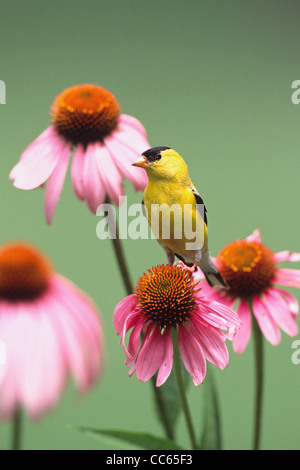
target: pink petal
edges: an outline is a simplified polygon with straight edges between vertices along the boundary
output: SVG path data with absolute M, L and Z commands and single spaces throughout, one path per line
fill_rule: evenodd
M 142 135 L 134 130 L 131 129 L 126 126 L 120 126 L 120 128 L 115 132 L 113 136 L 117 141 L 121 143 L 129 149 L 133 151 L 137 156 L 141 155 L 145 150 L 149 149 L 150 145 L 147 139 Z
M 279 326 L 284 332 L 291 336 L 296 336 L 298 332 L 298 328 L 293 316 L 290 311 L 287 304 L 281 296 L 279 292 L 274 289 L 270 289 L 264 293 L 264 303 L 268 310 L 271 316 Z
M 119 206 L 119 198 L 124 195 L 124 189 L 122 183 L 122 176 L 120 172 L 114 162 L 107 148 L 99 145 L 95 154 L 96 163 L 104 185 L 106 189 L 108 195 L 112 202 L 118 206 Z
M 280 293 L 280 294 L 284 299 L 285 300 L 292 315 L 296 318 L 298 317 L 299 307 L 298 302 L 294 296 L 289 292 L 282 289 L 276 288 L 273 287 L 273 290 L 275 290 Z
M 18 373 L 20 365 L 19 357 L 23 357 L 18 353 L 20 348 L 24 346 L 24 342 L 20 342 L 19 334 L 23 332 L 19 330 L 17 318 L 18 318 L 19 304 L 1 301 L 0 306 L 0 322 L 1 340 L 4 342 L 6 350 L 6 363 L 1 371 L 0 392 L 0 412 L 2 420 L 11 418 L 19 407 L 20 403 L 19 396 Z M 26 345 L 22 353 L 22 354 L 26 353 Z
M 246 238 L 246 240 L 250 242 L 253 241 L 257 243 L 261 243 L 261 240 L 260 233 L 259 229 L 255 229 L 251 235 Z
M 78 144 L 74 153 L 71 166 L 71 176 L 73 188 L 76 195 L 80 200 L 84 200 L 85 196 L 84 188 L 83 173 L 84 169 L 85 151 L 84 147 L 80 144 Z
M 14 315 L 9 318 L 6 324 L 5 333 L 8 352 L 7 374 L 4 378 L 0 390 L 1 404 L 1 413 L 7 417 L 14 411 L 15 405 L 23 405 L 32 418 L 36 419 L 56 403 L 62 390 L 65 376 L 63 364 L 57 346 L 55 334 L 47 320 L 47 314 L 43 309 L 43 301 L 40 300 L 34 304 L 26 302 L 16 304 Z M 6 393 L 11 393 L 13 398 L 7 399 Z
M 205 281 L 205 277 L 203 272 L 202 270 L 198 268 L 193 274 L 193 279 L 194 277 L 195 282 L 201 281 Z M 214 289 L 207 284 L 209 283 L 205 282 L 204 282 L 202 283 L 208 285 L 208 286 L 212 290 Z M 200 285 L 202 285 L 201 283 Z
M 86 343 L 85 334 L 85 330 L 81 330 L 79 325 L 72 316 L 66 313 L 66 309 L 58 302 L 51 300 L 48 305 L 52 307 L 53 313 L 51 320 L 56 332 L 61 350 L 61 361 L 74 378 L 78 386 L 82 391 L 87 389 L 90 382 L 90 367 L 86 358 L 91 357 L 90 344 Z
M 277 269 L 276 272 L 275 277 L 273 281 L 276 284 L 280 284 L 292 287 L 300 288 L 300 270 L 290 269 Z
M 158 373 L 156 382 L 156 386 L 159 387 L 166 381 L 170 374 L 172 369 L 173 361 L 173 348 L 171 334 L 170 329 L 166 329 L 163 334 L 164 338 L 164 356 L 161 363 Z
M 30 190 L 38 187 L 46 181 L 52 173 L 59 160 L 62 159 L 71 152 L 71 144 L 66 142 L 61 137 L 57 135 L 53 127 L 51 126 L 25 150 L 25 155 L 23 154 L 20 161 L 13 169 L 10 174 L 10 179 L 14 180 L 14 186 L 21 189 Z
M 165 348 L 164 344 L 165 340 L 164 336 L 158 327 L 155 327 L 151 335 L 145 336 L 145 340 L 142 345 L 136 361 L 136 372 L 138 379 L 144 382 L 150 379 L 161 365 L 165 355 Z
M 137 153 L 132 150 L 112 137 L 108 137 L 110 138 L 105 139 L 105 146 L 109 151 L 114 162 L 124 176 L 131 181 L 136 191 L 140 190 L 144 190 L 147 184 L 148 180 L 146 173 L 143 169 L 132 166 L 132 164 L 137 158 Z
M 242 323 L 241 326 L 237 331 L 233 339 L 233 348 L 235 352 L 240 354 L 243 353 L 249 341 L 251 333 L 251 325 L 252 321 L 251 314 L 247 301 L 245 299 L 241 299 L 241 301 L 237 309 L 237 313 Z
M 212 300 L 225 305 L 231 309 L 236 301 L 236 297 L 231 294 L 228 294 L 226 290 L 225 289 L 221 289 L 209 286 L 209 284 L 205 281 L 201 281 L 197 286 L 197 288 L 201 288 L 199 295 L 203 295 L 210 301 Z
M 227 348 L 224 342 L 224 338 L 220 331 L 209 326 L 204 323 L 200 323 L 196 324 L 191 324 L 189 331 L 195 338 L 200 344 L 205 357 L 209 361 L 218 367 L 224 369 L 228 364 L 229 357 Z
M 124 114 L 121 114 L 119 118 L 119 121 L 121 125 L 123 125 L 122 124 L 130 127 L 138 132 L 143 136 L 146 138 L 147 138 L 146 131 L 144 127 L 139 120 L 132 116 Z
M 124 326 L 127 317 L 134 312 L 136 304 L 137 295 L 135 294 L 131 294 L 120 301 L 115 308 L 113 316 L 113 323 L 117 334 L 119 335 L 122 333 Z
M 62 332 L 58 337 L 63 348 L 65 345 L 65 356 L 68 361 L 70 371 L 74 376 L 81 391 L 86 390 L 96 379 L 103 368 L 104 360 L 104 340 L 101 323 L 96 307 L 88 297 L 68 280 L 61 276 L 56 275 L 52 281 L 52 306 L 51 311 L 56 313 L 50 317 L 56 324 L 58 332 Z
M 141 318 L 139 314 L 135 313 L 131 314 L 132 315 L 127 316 L 125 322 L 123 326 L 123 330 L 121 335 L 121 339 L 123 350 L 125 354 L 129 360 L 130 364 L 134 359 L 134 358 L 128 348 L 126 348 L 125 343 L 125 337 L 127 332 L 132 328 L 140 325 L 141 329 L 143 325 L 141 325 L 140 324 L 140 320 Z
M 137 319 L 130 335 L 127 351 L 128 351 L 128 355 L 126 360 L 125 363 L 126 365 L 130 366 L 137 356 L 140 344 L 141 334 L 142 329 L 145 323 L 145 321 L 143 317 L 139 317 L 141 318 Z
M 4 336 L 7 347 L 8 366 L 0 382 L 0 404 L 1 416 L 10 417 L 19 405 L 24 406 L 31 417 L 37 419 L 46 411 L 56 404 L 61 394 L 70 371 L 78 382 L 80 388 L 84 389 L 94 381 L 99 372 L 100 356 L 102 341 L 102 333 L 92 302 L 69 282 L 60 276 L 56 275 L 50 281 L 49 290 L 45 295 L 35 302 L 17 302 L 13 305 L 0 301 L 0 325 L 1 337 Z
M 69 154 L 65 154 L 58 162 L 52 174 L 51 174 L 47 183 L 45 194 L 45 210 L 46 220 L 48 224 L 51 224 L 54 215 L 63 187 L 68 167 L 69 161 Z
M 53 312 L 48 312 L 45 308 L 44 302 L 40 301 L 37 306 L 37 312 L 31 312 L 31 315 L 36 314 L 35 322 L 36 322 L 35 328 L 28 335 L 26 356 L 23 357 L 23 368 L 24 376 L 21 371 L 22 379 L 22 396 L 20 397 L 25 407 L 34 419 L 38 419 L 45 411 L 55 406 L 60 397 L 67 377 L 65 365 L 58 344 L 56 332 L 49 320 L 48 314 Z M 26 336 L 23 330 L 22 340 L 26 342 Z M 27 326 L 33 329 L 33 324 Z
M 281 336 L 280 331 L 277 325 L 273 319 L 270 315 L 267 308 L 265 304 L 259 297 L 255 296 L 253 299 L 253 312 L 255 316 L 260 328 L 262 332 L 266 338 L 271 344 L 276 345 L 280 343 Z
M 88 206 L 93 213 L 96 213 L 97 208 L 99 205 L 104 203 L 106 192 L 101 176 L 100 176 L 96 162 L 95 154 L 97 153 L 99 144 L 89 144 L 86 151 L 85 157 L 83 179 L 84 177 L 84 187 L 85 197 L 87 201 Z
M 199 307 L 200 314 L 202 319 L 206 321 L 213 326 L 218 328 L 230 330 L 238 328 L 241 326 L 241 322 L 237 314 L 232 309 L 221 303 L 213 301 L 207 299 L 203 299 L 202 303 Z
M 180 326 L 178 330 L 178 344 L 180 355 L 182 359 L 186 369 L 192 377 L 193 381 L 196 386 L 200 385 L 203 381 L 206 374 L 206 363 L 204 355 L 201 346 L 197 340 L 193 335 L 188 332 L 184 326 Z
M 274 260 L 277 262 L 281 262 L 288 261 L 295 262 L 300 261 L 300 253 L 291 252 L 287 251 L 282 251 L 275 254 L 274 255 Z

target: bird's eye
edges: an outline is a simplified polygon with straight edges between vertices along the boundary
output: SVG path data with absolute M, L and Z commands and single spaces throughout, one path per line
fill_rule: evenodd
M 154 154 L 149 155 L 146 157 L 148 161 L 149 162 L 151 163 L 161 159 L 162 157 L 163 156 L 159 153 L 156 153 Z

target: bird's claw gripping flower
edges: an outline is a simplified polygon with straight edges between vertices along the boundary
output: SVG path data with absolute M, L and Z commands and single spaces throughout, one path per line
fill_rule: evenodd
M 87 391 L 96 381 L 102 368 L 103 360 L 103 334 L 98 311 L 89 298 L 68 280 L 56 273 L 48 260 L 34 247 L 26 243 L 18 243 L 5 244 L 0 250 L 0 338 L 5 346 L 6 364 L 0 364 L 0 416 L 5 419 L 12 417 L 20 407 L 24 407 L 31 418 L 37 419 L 57 403 L 69 375 L 74 378 L 80 391 Z
M 277 253 L 273 253 L 270 248 L 262 244 L 259 231 L 255 230 L 253 234 L 242 240 L 237 240 L 224 247 L 214 261 L 228 285 L 228 290 L 211 288 L 204 280 L 203 284 L 203 291 L 209 296 L 218 302 L 222 302 L 231 308 L 238 299 L 240 302 L 236 310 L 243 323 L 233 341 L 234 350 L 238 353 L 242 353 L 246 347 L 250 338 L 252 318 L 249 303 L 251 301 L 253 313 L 266 339 L 273 345 L 279 344 L 281 337 L 280 328 L 290 336 L 296 336 L 298 332 L 296 321 L 298 310 L 298 303 L 292 294 L 276 286 L 278 284 L 290 287 L 300 288 L 300 270 L 278 268 L 278 262 L 285 261 L 300 261 L 300 254 L 284 251 Z M 202 273 L 196 273 L 195 277 L 199 279 Z
M 129 374 L 137 373 L 138 379 L 144 382 L 148 380 L 158 371 L 156 385 L 160 386 L 166 381 L 171 371 L 173 362 L 173 349 L 170 329 L 175 328 L 178 334 L 177 338 L 180 354 L 186 369 L 192 377 L 195 385 L 200 385 L 204 379 L 206 372 L 206 359 L 222 369 L 228 365 L 228 352 L 225 343 L 225 339 L 232 339 L 236 329 L 240 327 L 240 320 L 234 311 L 223 305 L 205 298 L 201 292 L 200 285 L 194 282 L 193 274 L 186 272 L 174 265 L 163 265 L 152 268 L 140 278 L 135 289 L 135 293 L 122 300 L 114 310 L 114 327 L 122 342 L 124 351 L 127 357 L 125 363 L 131 367 Z M 125 335 L 131 330 L 127 348 L 125 344 Z
M 55 99 L 51 109 L 52 123 L 23 153 L 19 162 L 11 171 L 10 178 L 17 188 L 28 190 L 36 188 L 42 185 L 47 181 L 45 196 L 45 214 L 47 222 L 51 223 L 62 191 L 72 149 L 74 150 L 71 168 L 71 177 L 74 191 L 79 200 L 86 200 L 89 208 L 92 212 L 96 213 L 97 207 L 103 203 L 107 197 L 118 206 L 120 197 L 124 195 L 123 180 L 124 176 L 129 179 L 136 190 L 144 190 L 147 183 L 147 177 L 143 171 L 135 169 L 131 165 L 136 159 L 149 145 L 144 127 L 136 118 L 122 113 L 114 94 L 102 87 L 90 84 L 84 84 L 71 87 L 65 90 Z

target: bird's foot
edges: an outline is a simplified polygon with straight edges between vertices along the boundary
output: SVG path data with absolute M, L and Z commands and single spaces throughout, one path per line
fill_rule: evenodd
M 177 266 L 181 268 L 184 272 L 188 272 L 192 274 L 196 271 L 198 263 L 198 261 L 194 261 L 196 262 L 191 267 L 187 266 L 184 262 L 180 260 L 180 261 L 177 262 Z

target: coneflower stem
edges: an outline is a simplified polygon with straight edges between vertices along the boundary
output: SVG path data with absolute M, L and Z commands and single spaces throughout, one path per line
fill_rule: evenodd
M 172 337 L 173 349 L 173 363 L 174 367 L 177 386 L 182 406 L 182 408 L 185 418 L 191 443 L 192 449 L 195 450 L 197 449 L 197 441 L 192 421 L 191 415 L 188 404 L 184 382 L 182 374 L 181 366 L 181 362 L 178 345 L 177 338 L 177 332 L 175 328 L 173 328 L 171 333 Z
M 133 293 L 133 289 L 127 264 L 126 262 L 124 253 L 120 238 L 119 237 L 119 230 L 117 224 L 116 226 L 116 237 L 112 239 L 114 249 L 118 264 L 122 277 L 125 289 L 128 295 L 132 294 Z
M 252 313 L 253 333 L 254 338 L 255 360 L 255 372 L 256 376 L 255 395 L 255 412 L 254 423 L 253 446 L 253 450 L 259 450 L 260 446 L 262 416 L 263 387 L 264 383 L 263 382 L 264 370 L 264 361 L 263 340 L 263 336 L 259 326 L 253 312 L 251 303 L 249 301 L 249 305 Z
M 12 426 L 13 426 L 12 431 L 12 437 L 11 450 L 20 450 L 21 440 L 21 428 L 22 414 L 21 409 L 17 409 L 14 416 Z
M 119 237 L 119 229 L 118 224 L 116 219 L 112 220 L 112 219 L 108 217 L 109 229 L 111 234 L 117 235 L 111 237 L 113 244 L 113 246 L 125 289 L 128 295 L 133 294 L 133 286 L 131 281 L 128 267 L 126 261 L 121 240 Z M 163 397 L 160 389 L 156 385 L 156 380 L 155 376 L 151 378 L 151 382 L 155 399 L 158 412 L 163 426 L 165 431 L 166 437 L 169 439 L 174 440 L 174 432 L 168 417 L 167 411 L 166 411 Z M 105 201 L 108 203 L 111 201 Z

